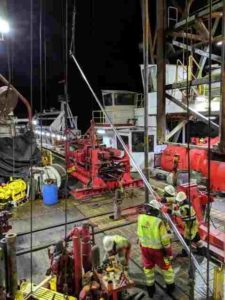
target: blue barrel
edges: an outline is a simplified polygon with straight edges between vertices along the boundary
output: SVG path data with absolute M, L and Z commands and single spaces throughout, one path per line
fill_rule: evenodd
M 58 198 L 58 188 L 56 184 L 44 184 L 42 187 L 43 203 L 46 205 L 53 205 L 57 203 L 58 203 L 59 199 Z

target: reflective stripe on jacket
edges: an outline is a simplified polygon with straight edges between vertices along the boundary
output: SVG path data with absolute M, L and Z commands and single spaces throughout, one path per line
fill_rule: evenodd
M 137 233 L 140 243 L 142 247 L 146 247 L 154 249 L 160 249 L 167 248 L 171 245 L 170 237 L 167 232 L 166 227 L 164 223 L 161 219 L 157 217 L 144 214 L 140 214 L 138 218 L 138 226 Z
M 196 220 L 196 215 L 195 211 L 192 206 L 191 207 L 188 203 L 186 204 L 181 205 L 179 209 L 180 211 L 180 213 L 182 220 L 186 222 L 187 221 L 192 221 Z
M 180 205 L 179 210 L 180 211 L 175 212 L 175 214 L 181 217 L 184 222 L 184 238 L 192 241 L 198 232 L 198 223 L 196 218 L 196 214 L 194 208 L 187 202 L 183 203 L 185 204 Z

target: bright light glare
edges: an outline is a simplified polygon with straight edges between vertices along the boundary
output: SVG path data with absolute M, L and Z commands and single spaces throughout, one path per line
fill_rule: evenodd
M 59 135 L 56 136 L 56 137 L 59 142 L 61 140 L 61 136 Z
M 9 23 L 3 19 L 0 19 L 0 32 L 3 33 L 8 33 L 9 31 Z
M 99 134 L 105 134 L 105 130 L 103 129 L 98 129 L 97 132 Z
M 223 43 L 223 41 L 218 41 L 216 44 L 217 46 L 221 46 Z
M 47 137 L 50 137 L 51 134 L 48 132 L 46 134 Z
M 196 100 L 200 102 L 206 101 L 206 97 L 204 96 L 198 96 L 197 95 Z
M 37 125 L 38 123 L 38 121 L 34 119 L 33 121 L 32 119 L 32 123 L 33 125 Z

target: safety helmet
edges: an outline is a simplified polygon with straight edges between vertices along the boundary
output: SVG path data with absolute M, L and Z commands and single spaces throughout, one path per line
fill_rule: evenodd
M 176 192 L 175 188 L 171 185 L 167 185 L 166 187 L 165 185 L 164 192 L 165 192 L 171 196 L 175 196 Z
M 157 200 L 153 199 L 155 200 L 151 200 L 148 204 L 148 207 L 158 210 L 160 209 L 160 204 Z
M 176 196 L 176 201 L 180 203 L 187 199 L 187 196 L 185 192 L 181 191 L 182 192 L 178 192 L 178 194 Z
M 105 251 L 108 252 L 113 250 L 114 245 L 114 241 L 113 236 L 105 236 L 103 239 L 103 246 Z

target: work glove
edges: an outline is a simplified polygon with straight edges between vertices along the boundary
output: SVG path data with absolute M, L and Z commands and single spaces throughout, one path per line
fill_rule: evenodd
M 161 203 L 167 203 L 167 200 L 164 196 L 161 200 Z
M 173 211 L 171 208 L 168 208 L 167 211 L 167 213 L 171 215 Z
M 173 256 L 169 256 L 167 257 L 170 262 L 173 260 Z

